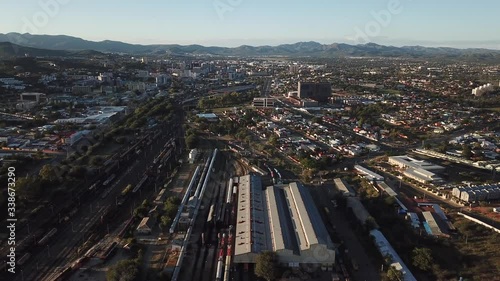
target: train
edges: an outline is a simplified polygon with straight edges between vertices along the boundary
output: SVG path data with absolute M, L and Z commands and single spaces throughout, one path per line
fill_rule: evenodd
M 233 187 L 234 185 L 233 180 L 234 179 L 230 178 L 228 184 L 228 190 L 226 199 L 226 203 L 231 203 L 232 197 L 232 193 Z
M 207 224 L 209 224 L 213 223 L 213 221 L 215 214 L 215 204 L 212 204 L 210 208 L 209 213 L 207 219 Z
M 225 262 L 224 277 L 224 281 L 229 281 L 230 274 L 230 270 L 232 255 L 232 233 L 230 233 L 228 238 L 227 247 L 226 258 Z
M 216 275 L 216 281 L 222 281 L 224 266 L 224 258 L 225 253 L 224 249 L 225 247 L 226 233 L 224 233 L 220 242 L 219 249 Z
M 99 257 L 101 260 L 105 260 L 113 253 L 116 248 L 117 244 L 117 242 L 114 242 L 108 246 L 99 256 Z
M 140 181 L 134 188 L 132 191 L 132 193 L 136 193 L 142 186 L 146 181 L 148 178 L 147 174 L 146 176 L 145 174 L 142 179 Z
M 17 262 L 18 265 L 23 265 L 31 256 L 31 254 L 29 253 L 25 253 Z
M 107 180 L 106 178 L 106 182 L 105 180 L 102 185 L 105 186 L 109 184 L 116 176 L 116 174 L 112 174 L 110 177 L 109 176 Z
M 48 242 L 57 232 L 58 231 L 57 228 L 53 228 L 37 242 L 38 245 L 42 245 L 42 246 L 48 243 Z
M 126 196 L 132 189 L 132 184 L 129 184 L 122 190 L 121 195 L 122 196 Z
M 100 186 L 101 182 L 100 180 L 99 180 L 95 182 L 89 187 L 89 191 L 95 190 L 94 189 L 98 186 Z

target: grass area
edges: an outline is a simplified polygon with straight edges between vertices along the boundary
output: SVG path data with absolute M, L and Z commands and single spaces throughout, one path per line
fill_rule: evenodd
M 459 254 L 454 256 L 454 253 L 443 251 L 438 248 L 433 250 L 433 254 L 441 258 L 448 260 L 450 268 L 461 268 L 459 271 L 460 275 L 468 280 L 497 280 L 500 275 L 500 252 L 497 250 L 500 249 L 500 234 L 494 232 L 484 227 L 459 216 L 451 216 L 454 222 L 454 226 L 459 230 L 459 234 L 457 238 L 450 241 L 451 246 L 457 250 Z M 453 257 L 462 263 L 462 267 L 452 261 Z
M 469 281 L 480 280 L 497 280 L 500 273 L 500 235 L 484 227 L 469 221 L 455 214 L 448 214 L 458 233 L 450 238 L 436 238 L 427 236 L 424 231 L 418 232 L 412 229 L 402 216 L 397 215 L 393 202 L 387 197 L 374 197 L 368 196 L 368 187 L 361 183 L 360 191 L 365 193 L 363 203 L 379 225 L 381 230 L 394 248 L 407 265 L 418 280 L 457 280 L 460 276 Z M 412 250 L 417 247 L 430 249 L 432 253 L 433 265 L 430 270 L 420 270 L 413 265 Z
M 214 108 L 209 111 L 211 111 L 216 114 L 222 114 L 226 111 L 231 112 L 234 110 L 234 107 L 225 107 L 221 108 Z

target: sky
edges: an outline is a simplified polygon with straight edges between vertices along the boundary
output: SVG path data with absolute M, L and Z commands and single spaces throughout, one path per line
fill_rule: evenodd
M 337 43 L 362 44 L 369 42 L 387 45 L 401 46 L 405 45 L 446 46 L 464 48 L 476 47 L 500 49 L 500 0 L 469 1 L 465 0 L 271 0 L 110 0 L 0 0 L 0 33 L 15 32 L 37 34 L 68 35 L 94 41 L 113 40 L 141 44 L 194 44 L 224 46 L 257 45 L 275 45 L 305 41 L 315 41 L 326 44 Z

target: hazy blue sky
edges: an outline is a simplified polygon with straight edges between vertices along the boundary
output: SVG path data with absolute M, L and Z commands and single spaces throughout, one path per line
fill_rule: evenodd
M 118 40 L 133 43 L 151 44 L 156 43 L 168 43 L 234 46 L 244 44 L 255 45 L 288 43 L 313 40 L 323 43 L 343 42 L 350 43 L 363 43 L 367 40 L 381 44 L 471 47 L 486 47 L 500 49 L 500 0 L 471 1 L 467 0 L 282 0 L 78 0 L 0 0 L 0 33 L 27 32 L 37 34 L 62 34 L 75 36 L 90 40 Z M 43 8 L 43 3 L 51 3 L 50 8 Z M 377 19 L 380 10 L 384 16 Z M 391 10 L 387 5 L 394 5 Z

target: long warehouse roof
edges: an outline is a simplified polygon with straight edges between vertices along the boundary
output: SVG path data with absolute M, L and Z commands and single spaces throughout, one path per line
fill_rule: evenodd
M 303 262 L 310 253 L 302 255 L 300 254 L 312 251 L 314 247 L 321 247 L 330 252 L 330 258 L 326 262 L 334 262 L 334 246 L 323 223 L 319 213 L 308 190 L 299 183 L 282 184 L 267 187 L 263 192 L 259 176 L 249 175 L 240 178 L 238 199 L 235 254 L 235 262 L 253 262 L 256 255 L 265 250 L 276 251 L 278 255 L 288 262 Z

